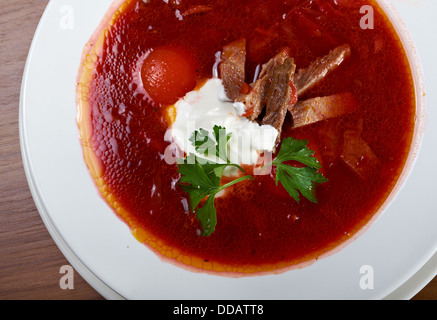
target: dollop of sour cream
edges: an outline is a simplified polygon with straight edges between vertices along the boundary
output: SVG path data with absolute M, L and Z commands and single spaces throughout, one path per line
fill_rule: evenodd
M 226 128 L 226 133 L 231 135 L 228 145 L 228 150 L 229 160 L 233 163 L 241 165 L 255 165 L 260 155 L 266 152 L 272 152 L 275 146 L 276 140 L 279 133 L 275 128 L 269 125 L 261 125 L 248 119 L 242 115 L 245 113 L 245 105 L 242 103 L 230 101 L 226 95 L 221 79 L 217 78 L 211 78 L 199 89 L 188 93 L 175 104 L 176 114 L 176 118 L 169 131 L 170 131 L 173 141 L 180 149 L 188 154 L 191 153 L 198 155 L 193 144 L 190 140 L 194 134 L 196 130 L 204 129 L 212 134 L 214 126 L 220 126 Z

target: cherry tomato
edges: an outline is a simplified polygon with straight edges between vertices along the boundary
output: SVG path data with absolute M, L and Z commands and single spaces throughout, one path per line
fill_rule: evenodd
M 153 50 L 145 60 L 142 67 L 141 74 L 143 84 L 148 94 L 155 102 L 166 105 L 174 104 L 178 99 L 182 97 L 188 92 L 194 89 L 196 85 L 196 69 L 194 61 L 190 55 L 181 49 L 170 47 L 161 47 Z

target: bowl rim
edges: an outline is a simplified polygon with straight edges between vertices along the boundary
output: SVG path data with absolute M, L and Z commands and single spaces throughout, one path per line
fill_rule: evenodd
M 422 147 L 427 121 L 426 108 L 425 79 L 421 61 L 414 41 L 403 19 L 391 0 L 374 0 L 389 20 L 395 31 L 400 41 L 405 52 L 409 68 L 410 68 L 414 86 L 415 104 L 416 110 L 414 131 L 407 159 L 401 172 L 392 190 L 383 203 L 367 222 L 356 231 L 351 238 L 340 243 L 336 246 L 319 257 L 321 259 L 334 255 L 362 236 L 383 214 L 391 205 L 396 199 L 406 184 L 417 162 Z
M 324 251 L 316 258 L 306 259 L 300 263 L 268 271 L 257 272 L 249 274 L 244 274 L 232 272 L 222 272 L 206 271 L 165 256 L 146 243 L 141 243 L 154 252 L 163 262 L 172 264 L 183 269 L 194 272 L 205 272 L 213 275 L 227 277 L 245 277 L 260 276 L 280 273 L 284 273 L 289 271 L 308 267 L 317 261 L 334 255 L 341 251 L 360 237 L 377 221 L 396 199 L 398 195 L 406 184 L 410 176 L 418 157 L 422 144 L 426 121 L 425 110 L 425 90 L 423 70 L 415 44 L 401 16 L 393 4 L 392 0 L 374 0 L 374 2 L 388 19 L 396 34 L 406 55 L 408 66 L 411 72 L 414 90 L 416 113 L 414 131 L 407 159 L 398 178 L 394 186 L 389 194 L 376 211 L 372 215 L 367 222 L 357 228 L 348 239 L 340 241 L 328 249 Z M 94 31 L 82 52 L 82 60 L 93 51 L 94 47 L 98 47 L 102 32 L 111 25 L 115 14 L 119 11 L 120 7 L 130 2 L 130 0 L 113 0 L 110 6 L 107 10 L 105 16 Z M 87 109 L 82 106 L 85 102 L 77 100 L 78 120 L 80 135 L 83 139 L 88 139 L 84 123 L 79 123 L 80 113 L 80 109 Z M 84 66 L 82 63 L 78 72 L 77 79 L 77 84 L 82 81 Z M 90 172 L 94 178 L 98 169 L 88 164 Z M 90 150 L 83 150 L 84 154 L 88 156 L 94 152 Z M 78 89 L 77 96 L 80 95 Z
M 403 21 L 390 0 L 375 0 L 381 7 L 395 28 L 407 54 L 415 84 L 416 94 L 416 108 L 420 117 L 417 118 L 414 136 L 407 162 L 397 183 L 390 196 L 385 202 L 387 207 L 394 199 L 406 182 L 411 173 L 413 167 L 417 160 L 418 155 L 420 151 L 426 123 L 425 100 L 425 89 L 423 73 L 419 57 L 416 48 L 408 31 Z M 43 219 L 46 225 L 50 224 L 50 217 L 43 218 L 48 215 L 47 209 L 39 198 L 38 191 L 35 185 L 31 171 L 26 161 L 28 152 L 25 147 L 25 135 L 23 132 L 23 120 L 22 111 L 24 104 L 23 100 L 24 84 L 22 88 L 20 103 L 20 137 L 24 162 L 27 176 L 34 198 Z M 77 271 L 91 284 L 97 282 L 86 275 L 90 272 L 85 265 L 81 266 L 81 260 L 71 261 Z M 70 259 L 76 260 L 74 253 L 70 251 L 67 244 L 60 241 L 56 241 L 64 255 Z M 107 288 L 108 292 L 103 293 L 107 298 L 115 298 L 112 295 L 112 288 Z M 51 0 L 41 20 L 44 21 L 49 8 L 55 1 Z M 51 233 L 57 233 L 56 226 L 52 225 L 47 227 Z M 102 295 L 102 282 L 95 285 Z M 61 239 L 60 235 L 51 234 L 54 240 Z M 380 209 L 381 213 L 385 211 L 385 207 Z M 373 221 L 367 224 L 372 225 Z M 39 26 L 36 33 L 39 32 Z M 365 232 L 365 229 L 359 232 Z M 25 70 L 24 75 L 28 72 Z

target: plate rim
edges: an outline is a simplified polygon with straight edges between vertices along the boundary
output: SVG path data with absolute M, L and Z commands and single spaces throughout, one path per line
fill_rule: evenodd
M 31 62 L 35 44 L 38 38 L 41 28 L 45 21 L 49 11 L 56 1 L 50 0 L 45 9 L 40 19 L 32 40 L 28 53 L 23 74 L 20 92 L 19 111 L 19 129 L 20 145 L 22 160 L 27 181 L 34 201 L 38 211 L 49 233 L 56 244 L 65 257 L 72 265 L 77 272 L 98 292 L 105 298 L 113 300 L 126 299 L 105 283 L 85 265 L 85 264 L 72 250 L 62 236 L 51 219 L 47 209 L 38 190 L 36 181 L 33 175 L 31 166 L 28 159 L 29 155 L 24 121 L 25 117 L 25 94 L 27 86 L 27 77 L 29 70 L 29 66 Z M 399 295 L 403 299 L 408 299 L 415 295 L 429 282 L 428 279 L 432 280 L 431 276 L 434 277 L 437 273 L 437 264 L 434 263 L 435 270 L 428 275 L 422 277 L 420 282 L 415 288 L 414 292 L 406 292 Z M 425 265 L 397 289 L 392 292 L 394 293 L 401 288 L 411 279 L 422 271 Z M 434 256 L 429 259 L 425 264 L 437 256 L 434 252 Z M 405 38 L 409 41 L 409 33 Z M 390 293 L 387 297 L 391 297 Z
M 31 167 L 28 160 L 29 153 L 27 149 L 27 144 L 24 121 L 25 117 L 25 93 L 27 86 L 27 78 L 34 48 L 39 34 L 49 12 L 55 1 L 50 0 L 45 8 L 36 28 L 27 55 L 20 88 L 19 109 L 19 133 L 20 149 L 23 167 L 27 182 L 34 202 L 38 212 L 45 226 L 54 242 L 67 260 L 86 282 L 91 286 L 106 299 L 113 300 L 122 300 L 126 299 L 105 283 L 85 265 L 85 264 L 71 249 L 55 226 L 42 199 L 36 186 L 35 179 L 33 175 Z

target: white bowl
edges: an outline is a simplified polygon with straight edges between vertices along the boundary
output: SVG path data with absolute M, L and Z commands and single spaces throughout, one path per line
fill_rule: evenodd
M 360 236 L 340 251 L 306 268 L 275 275 L 237 279 L 191 272 L 162 262 L 160 258 L 134 239 L 127 226 L 117 218 L 99 195 L 83 160 L 76 121 L 75 83 L 83 48 L 109 8 L 111 0 L 92 1 L 78 0 L 71 6 L 60 0 L 52 0 L 47 7 L 36 32 L 30 51 L 23 79 L 20 108 L 20 134 L 24 166 L 33 197 L 43 220 L 56 243 L 75 269 L 99 292 L 109 299 L 382 299 L 392 294 L 422 268 L 436 252 L 437 238 L 433 226 L 437 225 L 437 219 L 431 211 L 434 207 L 432 195 L 424 199 L 424 191 L 416 191 L 430 175 L 435 175 L 434 164 L 426 159 L 420 163 L 417 156 L 421 148 L 428 153 L 436 153 L 431 143 L 422 144 L 425 120 L 424 88 L 422 71 L 418 56 L 406 28 L 389 1 L 378 0 L 400 34 L 414 74 L 418 115 L 412 151 L 398 184 L 382 210 L 375 215 L 375 219 L 360 232 Z M 375 273 L 375 287 L 369 291 L 360 287 L 362 266 L 371 266 Z M 73 30 L 59 24 L 66 10 L 74 13 Z M 405 293 L 404 297 L 412 297 L 420 285 Z M 417 206 L 418 200 L 426 206 Z M 413 211 L 415 219 L 411 219 Z

